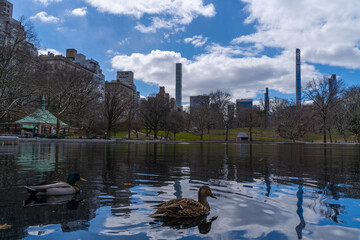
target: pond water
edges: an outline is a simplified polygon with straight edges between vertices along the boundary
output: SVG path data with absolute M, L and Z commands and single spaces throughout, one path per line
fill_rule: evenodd
M 360 239 L 360 146 L 350 145 L 276 144 L 224 144 L 210 143 L 178 144 L 132 143 L 22 143 L 14 146 L 0 146 L 0 228 L 0 239 L 200 239 Z M 209 185 L 217 199 L 208 199 L 212 211 L 205 219 L 179 222 L 159 222 L 148 216 L 154 212 L 153 206 L 162 201 L 183 197 L 197 199 L 197 191 L 201 185 Z M 78 172 L 88 182 L 79 182 L 83 192 L 76 195 L 43 198 L 32 201 L 23 186 L 28 184 L 57 179 L 65 180 L 70 172 Z

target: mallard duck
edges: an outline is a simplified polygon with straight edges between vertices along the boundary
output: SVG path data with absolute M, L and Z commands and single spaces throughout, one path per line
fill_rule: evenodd
M 209 204 L 207 201 L 207 197 L 211 197 L 217 199 L 212 193 L 208 186 L 202 186 L 198 192 L 198 201 L 186 198 L 174 199 L 160 204 L 155 207 L 158 210 L 154 214 L 150 215 L 151 217 L 172 218 L 183 218 L 196 217 L 209 214 L 210 208 Z
M 74 194 L 80 191 L 80 187 L 74 183 L 79 180 L 83 181 L 87 181 L 85 179 L 81 178 L 79 174 L 77 173 L 70 173 L 67 179 L 67 182 L 59 181 L 48 182 L 27 186 L 25 186 L 26 189 L 30 194 L 35 195 L 61 195 Z

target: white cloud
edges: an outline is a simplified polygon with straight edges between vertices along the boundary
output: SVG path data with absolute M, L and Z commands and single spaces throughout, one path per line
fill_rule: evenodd
M 360 36 L 360 29 L 359 25 L 360 13 L 360 1 L 356 0 L 339 1 L 335 0 L 319 0 L 315 1 L 311 0 L 292 1 L 276 0 L 269 1 L 257 0 L 241 0 L 247 4 L 246 10 L 250 13 L 245 22 L 255 24 L 256 28 L 256 32 L 252 34 L 241 36 L 233 40 L 234 44 L 253 43 L 268 47 L 272 47 L 294 51 L 299 47 L 302 51 L 302 59 L 309 62 L 339 66 L 350 68 L 360 68 L 360 52 L 359 48 Z
M 63 0 L 32 0 L 39 3 L 45 6 L 46 6 L 53 2 L 60 2 Z
M 275 89 L 284 93 L 295 93 L 295 65 L 294 61 L 295 57 L 295 52 L 285 51 L 280 55 L 273 58 L 265 56 L 260 57 L 243 55 L 244 52 L 234 46 L 234 50 L 229 47 L 222 47 L 218 45 L 213 45 L 206 48 L 207 52 L 197 56 L 192 61 L 183 57 L 178 52 L 154 50 L 148 54 L 134 53 L 130 55 L 118 55 L 112 58 L 111 62 L 114 69 L 121 70 L 132 70 L 135 74 L 135 78 L 143 81 L 147 83 L 154 83 L 166 87 L 166 91 L 173 95 L 175 91 L 175 63 L 180 62 L 183 64 L 183 101 L 187 103 L 190 95 L 204 94 L 218 89 L 232 93 L 233 99 L 240 98 L 255 98 L 257 93 L 262 92 L 267 87 L 271 89 Z M 318 74 L 312 65 L 302 64 L 302 76 L 304 84 Z
M 126 38 L 122 40 L 117 42 L 118 45 L 122 46 L 129 43 L 129 38 Z
M 101 12 L 105 12 L 113 14 L 134 16 L 139 21 L 136 27 L 136 29 L 142 32 L 147 33 L 155 32 L 159 29 L 171 29 L 175 31 L 179 31 L 183 30 L 184 25 L 189 25 L 197 16 L 211 17 L 215 16 L 215 9 L 213 4 L 204 5 L 203 0 L 139 0 L 135 1 L 121 0 L 84 0 Z M 146 26 L 140 22 L 144 15 L 149 15 L 150 24 Z
M 186 43 L 190 43 L 194 45 L 196 47 L 201 47 L 206 43 L 208 39 L 207 37 L 203 37 L 202 35 L 194 35 L 193 37 L 189 38 L 185 38 L 184 41 Z
M 63 55 L 61 52 L 55 49 L 45 48 L 40 49 L 38 51 L 38 55 L 47 55 L 48 53 L 49 52 L 54 54 L 55 55 Z
M 87 13 L 87 7 L 83 7 L 81 8 L 77 8 L 72 10 L 71 13 L 75 16 L 85 16 Z
M 35 15 L 30 17 L 31 20 L 39 20 L 46 23 L 56 23 L 60 21 L 60 19 L 56 17 L 50 15 L 49 16 L 47 12 L 43 11 L 41 12 L 40 12 Z

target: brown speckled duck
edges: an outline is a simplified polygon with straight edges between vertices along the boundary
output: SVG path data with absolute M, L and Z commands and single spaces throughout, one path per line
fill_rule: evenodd
M 76 181 L 86 181 L 85 179 L 81 178 L 79 174 L 77 173 L 70 173 L 68 177 L 67 182 L 59 181 L 49 182 L 37 184 L 33 185 L 25 186 L 26 190 L 32 195 L 61 195 L 74 194 L 80 191 L 80 186 L 76 185 Z
M 175 199 L 165 202 L 156 206 L 157 211 L 154 214 L 150 215 L 151 217 L 162 218 L 185 218 L 196 217 L 208 214 L 210 210 L 209 204 L 207 201 L 207 197 L 211 197 L 217 199 L 212 193 L 208 186 L 202 186 L 198 192 L 198 201 L 190 199 L 185 198 Z

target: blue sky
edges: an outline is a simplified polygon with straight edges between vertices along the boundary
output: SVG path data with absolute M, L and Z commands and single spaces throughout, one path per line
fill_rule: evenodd
M 14 5 L 14 19 L 24 16 L 32 21 L 44 52 L 50 51 L 65 54 L 67 48 L 74 48 L 89 58 L 97 59 L 108 81 L 116 79 L 116 71 L 123 70 L 134 71 L 137 88 L 144 97 L 158 91 L 158 86 L 165 86 L 170 95 L 175 96 L 175 62 L 183 62 L 183 103 L 189 102 L 189 95 L 205 94 L 218 89 L 231 93 L 233 99 L 246 98 L 262 99 L 266 86 L 270 91 L 270 97 L 295 98 L 295 49 L 300 48 L 302 52 L 302 86 L 305 87 L 307 81 L 325 75 L 336 74 L 349 86 L 359 84 L 360 70 L 360 0 L 339 1 L 335 0 L 300 0 L 296 1 L 280 0 L 97 0 L 10 0 Z

